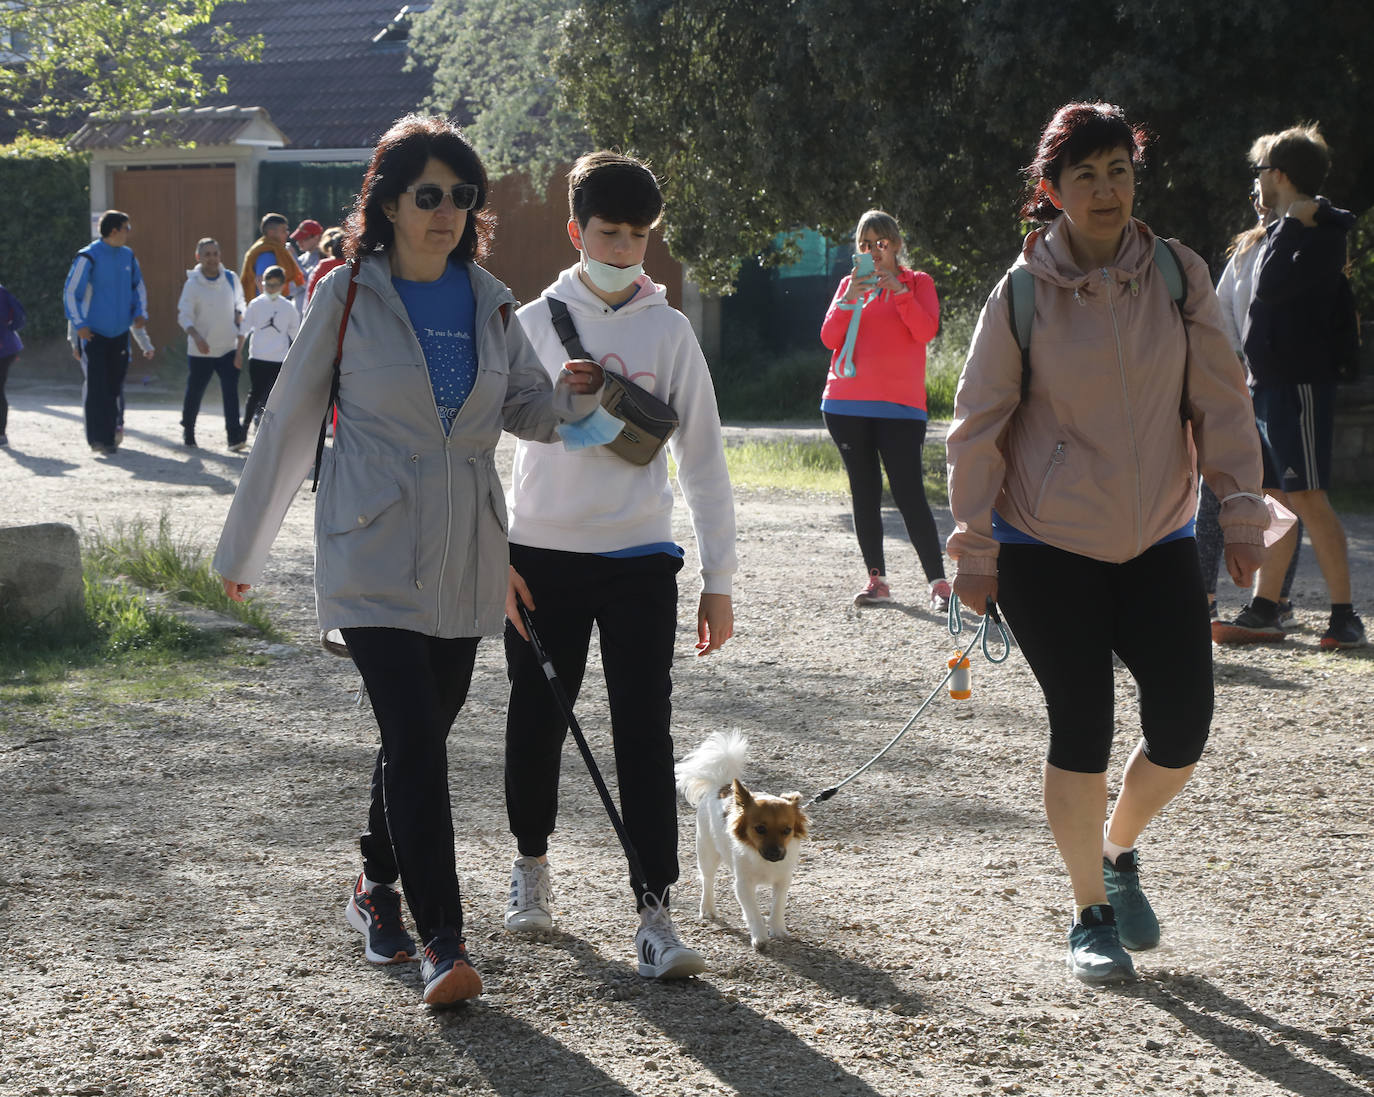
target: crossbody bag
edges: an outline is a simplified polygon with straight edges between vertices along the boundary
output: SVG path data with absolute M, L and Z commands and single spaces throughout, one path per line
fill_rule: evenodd
M 680 420 L 672 407 L 629 379 L 603 366 L 604 384 L 600 400 L 601 406 L 623 424 L 621 431 L 607 446 L 616 455 L 638 466 L 648 465 L 667 442 L 679 425 Z M 548 301 L 554 329 L 570 358 L 595 361 L 582 344 L 565 302 L 549 296 Z

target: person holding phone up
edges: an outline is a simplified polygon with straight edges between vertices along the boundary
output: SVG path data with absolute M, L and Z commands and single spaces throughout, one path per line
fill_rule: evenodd
M 821 327 L 821 342 L 834 353 L 821 404 L 825 425 L 838 447 L 849 477 L 855 530 L 867 573 L 867 585 L 854 596 L 854 605 L 871 605 L 893 601 L 886 576 L 881 509 L 884 468 L 895 501 L 928 580 L 930 608 L 945 613 L 950 594 L 939 536 L 924 490 L 921 458 L 927 422 L 925 378 L 926 346 L 939 329 L 939 303 L 932 277 L 903 264 L 904 241 L 897 221 L 890 214 L 876 209 L 864 212 L 855 229 L 855 271 L 841 281 Z

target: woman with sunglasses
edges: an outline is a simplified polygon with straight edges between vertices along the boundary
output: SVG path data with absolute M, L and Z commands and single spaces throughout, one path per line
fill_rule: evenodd
M 839 450 L 849 478 L 854 525 L 868 577 L 865 587 L 854 596 L 855 606 L 892 602 L 885 566 L 881 509 L 883 469 L 927 579 L 930 608 L 944 613 L 950 594 L 937 527 L 923 489 L 922 454 L 927 422 L 925 379 L 926 346 L 939 329 L 939 303 L 932 277 L 902 264 L 904 242 L 896 219 L 881 210 L 869 210 L 860 218 L 854 236 L 856 251 L 873 257 L 872 275 L 849 274 L 841 281 L 821 327 L 821 342 L 834 353 L 821 403 L 824 421 Z M 851 324 L 859 324 L 854 340 L 848 340 Z
M 553 386 L 514 316 L 511 291 L 475 263 L 489 246 L 492 218 L 484 210 L 488 177 L 460 130 L 441 119 L 407 116 L 393 125 L 376 148 L 347 226 L 347 264 L 321 282 L 299 335 L 286 357 L 229 512 L 214 562 L 235 601 L 264 573 L 268 550 L 311 462 L 337 367 L 338 429 L 320 465 L 315 527 L 317 609 L 321 631 L 339 629 L 366 685 L 380 732 L 366 829 L 361 838 L 362 869 L 346 907 L 347 922 L 364 935 L 366 959 L 383 964 L 415 959 L 418 949 L 402 923 L 400 885 L 424 948 L 421 966 L 424 1002 L 441 1006 L 477 996 L 483 984 L 466 955 L 451 815 L 446 738 L 469 689 L 479 637 L 502 631 L 508 567 L 504 497 L 493 453 L 502 429 L 532 440 L 553 441 L 560 421 L 581 419 L 595 410 L 602 376 L 594 363 L 574 363 Z
M 1161 927 L 1141 884 L 1136 842 L 1147 825 L 1185 787 L 1205 747 L 1213 711 L 1212 644 L 1193 528 L 1196 476 L 1204 475 L 1220 500 L 1227 570 L 1237 585 L 1247 585 L 1260 561 L 1268 514 L 1261 493 L 1261 456 L 1241 367 L 1225 334 L 1205 261 L 1176 241 L 1161 249 L 1151 228 L 1132 216 L 1137 168 L 1143 157 L 1145 134 L 1108 103 L 1072 103 L 1060 109 L 1046 127 L 1027 173 L 1031 187 L 1020 216 L 1040 225 L 1026 236 L 1018 261 L 984 304 L 961 377 L 947 441 L 950 504 L 956 528 L 947 545 L 957 565 L 954 594 L 977 614 L 998 600 L 1046 699 L 1049 732 L 1042 801 L 1071 885 L 1074 917 L 1068 935 L 1068 968 L 1084 983 L 1117 983 L 1135 978 L 1129 953 L 1157 946 Z M 1116 655 L 1133 677 L 1143 739 L 1131 753 L 1109 817 L 1107 773 L 1113 749 Z M 1011 295 L 1032 306 L 1027 368 L 1015 324 Z M 1169 270 L 1181 270 L 1183 291 L 1177 304 Z

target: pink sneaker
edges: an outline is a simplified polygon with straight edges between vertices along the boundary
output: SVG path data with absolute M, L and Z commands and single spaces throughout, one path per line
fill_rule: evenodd
M 952 589 L 950 584 L 944 577 L 929 583 L 930 608 L 933 612 L 943 614 L 948 612 Z
M 888 603 L 892 601 L 890 590 L 885 578 L 874 569 L 870 571 L 867 586 L 854 597 L 853 602 L 855 606 L 870 605 Z

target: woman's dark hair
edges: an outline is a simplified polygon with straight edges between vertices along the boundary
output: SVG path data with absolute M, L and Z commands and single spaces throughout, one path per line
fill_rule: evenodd
M 1123 147 L 1128 150 L 1132 164 L 1138 168 L 1142 162 L 1148 138 L 1143 127 L 1131 126 L 1120 107 L 1106 103 L 1074 102 L 1061 107 L 1046 126 L 1040 138 L 1034 160 L 1024 170 L 1028 183 L 1028 191 L 1020 212 L 1024 219 L 1047 223 L 1060 215 L 1038 184 L 1043 180 L 1057 187 L 1063 168 L 1099 153 Z
M 383 209 L 384 202 L 399 201 L 406 188 L 417 180 L 431 157 L 445 163 L 462 181 L 477 184 L 479 189 L 476 207 L 468 212 L 464 231 L 448 258 L 453 262 L 484 258 L 488 251 L 496 217 L 485 208 L 489 180 L 479 157 L 459 128 L 445 119 L 411 114 L 396 121 L 379 140 L 353 208 L 345 223 L 346 240 L 344 250 L 346 257 L 353 260 L 394 245 L 394 228 Z

